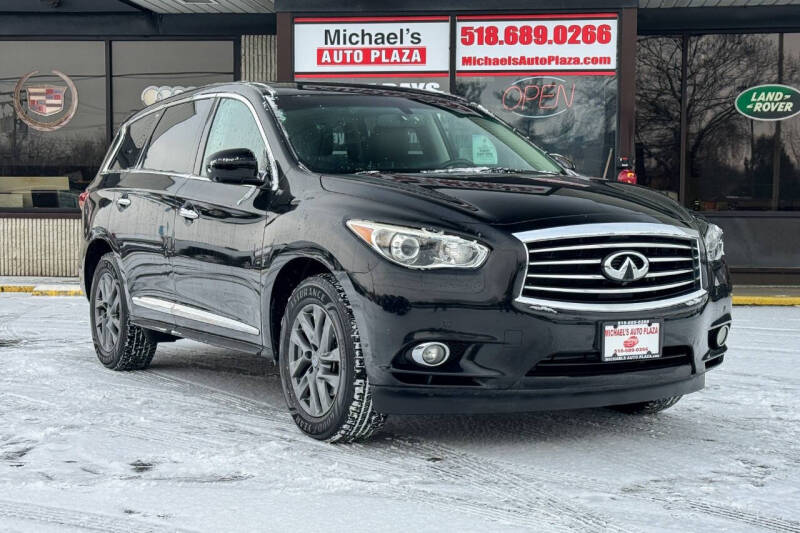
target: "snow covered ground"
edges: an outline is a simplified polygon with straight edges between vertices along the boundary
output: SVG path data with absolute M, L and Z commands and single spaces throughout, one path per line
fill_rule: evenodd
M 731 348 L 723 365 L 709 374 L 705 391 L 690 396 L 662 415 L 637 418 L 599 409 L 522 415 L 390 418 L 385 430 L 373 443 L 347 446 L 324 445 L 301 435 L 285 412 L 276 368 L 265 360 L 185 341 L 160 346 L 150 371 L 120 374 L 106 370 L 96 360 L 90 340 L 86 299 L 1 295 L 0 300 L 0 531 L 456 531 L 800 531 L 800 308 L 735 308 Z

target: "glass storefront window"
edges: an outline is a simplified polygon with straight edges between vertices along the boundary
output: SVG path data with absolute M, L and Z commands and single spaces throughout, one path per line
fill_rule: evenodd
M 78 209 L 78 196 L 94 178 L 103 159 L 109 142 L 109 130 L 114 129 L 135 111 L 188 88 L 234 80 L 234 42 L 230 40 L 212 41 L 111 41 L 112 72 L 106 72 L 106 47 L 104 41 L 0 41 L 0 210 L 24 210 L 46 208 L 74 211 Z M 129 159 L 138 156 L 145 138 L 131 137 L 124 140 Z M 114 124 L 107 124 L 110 106 Z M 111 76 L 110 99 L 107 94 L 107 82 Z M 130 164 L 130 161 L 116 161 L 115 165 Z
M 677 201 L 680 187 L 681 97 L 681 75 L 682 37 L 646 36 L 638 40 L 637 61 L 636 128 L 635 147 L 636 173 L 640 184 L 661 191 Z
M 800 115 L 777 121 L 754 120 L 738 112 L 735 106 L 736 97 L 745 90 L 759 85 L 780 84 L 800 89 L 800 34 L 708 34 L 684 36 L 644 36 L 639 38 L 637 56 L 637 112 L 636 151 L 639 182 L 677 198 L 683 179 L 684 205 L 697 211 L 755 211 L 800 210 Z M 686 131 L 681 130 L 682 117 L 687 125 Z M 686 165 L 681 168 L 681 155 Z M 685 52 L 686 64 L 681 60 Z
M 686 184 L 686 205 L 700 211 L 743 210 L 772 210 L 772 193 L 775 123 L 758 121 L 745 117 L 735 110 L 734 102 L 738 94 L 753 86 L 778 82 L 778 36 L 773 34 L 723 34 L 690 36 L 687 57 L 687 120 L 688 126 Z
M 187 89 L 220 82 L 234 81 L 233 54 L 233 41 L 114 41 L 112 45 L 112 52 L 114 125 L 115 129 L 130 115 L 148 105 Z
M 779 187 L 779 210 L 800 210 L 800 114 L 781 123 L 781 135 L 782 151 Z M 786 84 L 800 90 L 800 33 L 783 34 L 783 65 L 782 78 Z
M 4 41 L 0 43 L 2 66 L 0 73 L 0 209 L 56 208 L 76 209 L 78 195 L 94 177 L 106 151 L 106 107 L 104 43 L 100 42 Z
M 456 84 L 456 93 L 481 104 L 514 126 L 544 150 L 565 155 L 575 163 L 578 171 L 587 175 L 612 177 L 616 172 L 615 152 L 617 127 L 617 76 L 572 76 L 563 74 L 550 76 L 538 75 L 524 76 L 460 77 Z

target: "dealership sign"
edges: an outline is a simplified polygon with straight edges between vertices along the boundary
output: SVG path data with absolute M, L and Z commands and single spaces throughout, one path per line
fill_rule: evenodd
M 144 88 L 141 94 L 140 99 L 145 106 L 148 106 L 165 99 L 195 88 L 191 86 L 187 87 L 181 86 L 158 86 L 152 85 Z
M 576 83 L 563 78 L 548 76 L 533 76 L 513 81 L 503 91 L 501 98 L 501 104 L 504 111 L 510 112 L 522 117 L 533 118 L 546 118 L 558 115 L 572 108 L 575 101 Z
M 294 19 L 294 75 L 299 78 L 333 77 L 337 78 L 358 77 L 404 77 L 411 73 L 432 76 L 439 75 L 447 77 L 449 68 L 449 16 L 421 16 L 416 17 L 303 17 Z
M 586 74 L 614 74 L 617 67 L 617 42 L 618 22 L 616 14 L 589 14 L 583 15 L 564 14 L 556 15 L 466 15 L 457 17 L 457 29 L 456 70 L 464 76 L 501 72 L 568 72 Z
M 745 90 L 738 95 L 735 101 L 736 110 L 743 115 L 754 120 L 771 121 L 785 120 L 800 113 L 800 91 L 792 87 L 778 84 L 769 84 L 756 86 Z
M 64 85 L 43 84 L 30 81 L 40 72 L 36 70 L 26 74 L 19 79 L 14 88 L 13 97 L 13 104 L 18 118 L 32 128 L 39 131 L 48 132 L 57 130 L 69 123 L 77 111 L 78 103 L 78 95 L 76 86 L 69 76 L 58 70 L 52 70 L 51 74 L 63 80 Z M 68 98 L 69 104 L 64 104 Z

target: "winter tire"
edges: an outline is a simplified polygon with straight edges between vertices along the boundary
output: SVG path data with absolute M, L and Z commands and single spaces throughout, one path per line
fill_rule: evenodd
M 326 274 L 307 279 L 298 286 L 289 298 L 281 325 L 279 366 L 283 389 L 288 408 L 295 422 L 303 432 L 316 439 L 331 442 L 349 442 L 368 439 L 382 427 L 385 417 L 374 410 L 358 330 L 348 301 L 342 288 L 334 276 Z
M 654 414 L 669 408 L 676 404 L 683 396 L 675 396 L 667 398 L 645 402 L 636 403 L 611 406 L 611 409 L 628 414 Z
M 110 253 L 103 256 L 96 267 L 91 287 L 90 306 L 90 322 L 96 354 L 103 365 L 113 370 L 140 370 L 148 367 L 154 355 L 157 345 L 151 338 L 148 331 L 130 323 L 124 286 L 113 258 Z

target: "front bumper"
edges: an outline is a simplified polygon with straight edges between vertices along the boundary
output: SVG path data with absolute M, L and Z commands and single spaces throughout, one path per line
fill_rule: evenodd
M 704 388 L 706 370 L 720 363 L 726 349 L 710 346 L 709 331 L 730 320 L 731 300 L 726 267 L 712 275 L 712 290 L 697 303 L 650 311 L 621 313 L 579 312 L 550 312 L 512 301 L 493 299 L 486 294 L 497 290 L 496 277 L 481 279 L 459 276 L 442 277 L 436 286 L 426 280 L 426 274 L 407 274 L 420 276 L 418 283 L 411 282 L 382 286 L 374 280 L 391 279 L 376 272 L 338 276 L 352 303 L 377 411 L 389 414 L 473 413 L 510 412 L 582 408 L 641 402 L 691 393 Z M 663 324 L 663 348 L 675 356 L 668 364 L 616 371 L 607 366 L 620 363 L 601 363 L 597 373 L 537 373 L 538 363 L 564 355 L 599 359 L 602 323 L 610 320 L 659 319 Z M 441 367 L 426 369 L 409 363 L 408 355 L 415 345 L 429 341 L 446 342 L 452 349 L 451 361 Z
M 703 389 L 705 381 L 705 374 L 696 374 L 673 381 L 663 381 L 668 376 L 639 376 L 651 382 L 643 385 L 624 380 L 616 388 L 588 390 L 566 384 L 557 390 L 539 389 L 478 390 L 472 388 L 452 388 L 438 387 L 422 388 L 382 386 L 374 386 L 372 390 L 375 408 L 383 414 L 440 414 L 505 413 L 598 407 L 640 402 L 688 394 Z

